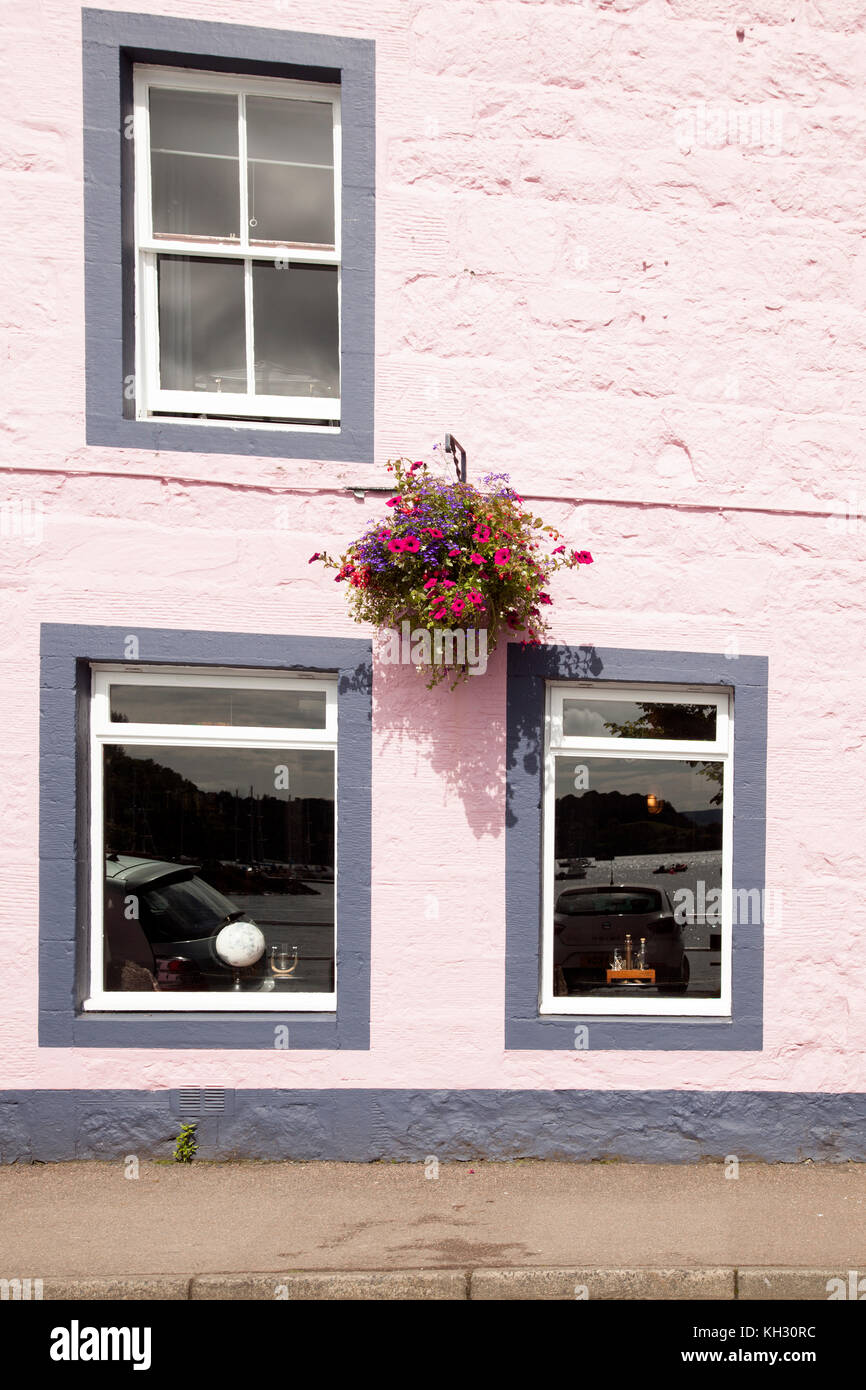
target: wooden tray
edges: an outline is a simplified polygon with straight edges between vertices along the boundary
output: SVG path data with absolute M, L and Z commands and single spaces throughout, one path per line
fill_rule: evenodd
M 635 969 L 629 970 L 616 970 L 608 969 L 606 973 L 608 984 L 615 981 L 622 980 L 648 981 L 654 985 L 656 973 L 654 969 L 639 970 Z

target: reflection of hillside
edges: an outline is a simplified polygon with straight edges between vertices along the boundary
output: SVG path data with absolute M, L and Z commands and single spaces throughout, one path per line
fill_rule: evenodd
M 270 891 L 298 891 L 287 887 L 278 867 L 290 864 L 333 864 L 334 842 L 333 802 L 320 797 L 290 799 L 286 793 L 258 795 L 231 790 L 205 791 L 176 771 L 151 759 L 131 758 L 119 746 L 109 746 L 105 756 L 105 852 L 187 861 L 213 866 L 224 860 L 224 875 L 233 863 L 242 875 L 244 866 L 255 866 L 258 886 L 250 891 L 269 891 L 264 879 L 270 880 Z
M 686 851 L 720 850 L 722 841 L 721 820 L 705 821 L 695 819 L 695 813 L 681 813 L 667 802 L 657 814 L 648 813 L 646 796 L 639 793 L 603 792 L 589 790 L 578 796 L 571 793 L 556 800 L 555 856 L 560 857 L 585 855 L 592 858 Z

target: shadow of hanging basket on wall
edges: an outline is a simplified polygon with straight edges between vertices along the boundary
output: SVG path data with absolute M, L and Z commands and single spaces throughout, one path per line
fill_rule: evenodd
M 506 767 L 508 773 L 518 770 L 538 783 L 540 799 L 544 749 L 544 683 L 546 679 L 567 680 L 591 680 L 600 678 L 604 669 L 602 660 L 595 646 L 552 646 L 541 648 L 523 648 L 515 642 L 509 653 L 509 674 L 519 675 L 524 673 L 535 678 L 532 682 L 524 681 L 516 682 L 514 692 L 509 691 Z M 512 778 L 506 780 L 505 824 L 509 829 L 519 823 Z
M 374 685 L 374 717 L 377 739 L 384 756 L 397 745 L 403 778 L 413 780 L 412 757 L 419 768 L 428 767 L 461 801 L 468 826 L 476 838 L 499 835 L 503 828 L 505 717 L 503 693 L 506 650 L 504 643 L 491 659 L 485 676 L 470 677 L 453 691 L 443 684 L 427 692 L 422 683 L 423 677 L 412 666 L 376 662 Z

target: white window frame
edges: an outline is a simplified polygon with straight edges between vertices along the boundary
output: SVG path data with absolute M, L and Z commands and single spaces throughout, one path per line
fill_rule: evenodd
M 685 685 L 638 685 L 627 683 L 579 682 L 548 682 L 546 694 L 542 854 L 542 941 L 539 1010 L 542 1015 L 701 1017 L 731 1017 L 732 964 L 733 770 L 733 716 L 731 691 L 723 688 Z M 661 759 L 682 761 L 709 760 L 724 763 L 722 814 L 721 982 L 719 999 L 691 999 L 686 996 L 611 998 L 557 996 L 553 992 L 553 921 L 555 900 L 561 890 L 555 884 L 555 758 L 566 754 L 649 760 Z M 716 705 L 716 740 L 700 741 L 563 736 L 563 699 L 584 697 L 601 701 L 663 702 Z
M 337 931 L 336 904 L 338 873 L 336 860 L 337 804 L 337 679 L 296 673 L 233 671 L 216 668 L 154 667 L 115 663 L 94 663 L 91 668 L 90 733 L 90 851 L 89 996 L 81 1002 L 85 1011 L 155 1013 L 218 1012 L 333 1013 L 336 1008 L 336 953 Z M 119 992 L 104 989 L 104 897 L 105 857 L 103 811 L 103 747 L 119 743 L 145 746 L 154 744 L 206 747 L 311 749 L 334 752 L 335 861 L 334 990 L 328 993 L 225 991 Z M 111 723 L 109 686 L 120 678 L 122 684 L 237 689 L 324 691 L 326 699 L 325 729 L 160 724 Z
M 291 79 L 263 78 L 136 64 L 133 76 L 134 126 L 136 412 L 139 419 L 151 419 L 155 413 L 179 423 L 202 423 L 183 418 L 189 414 L 199 417 L 240 417 L 265 424 L 283 420 L 295 427 L 335 432 L 341 419 L 341 397 L 317 397 L 256 394 L 255 377 L 252 263 L 286 258 L 292 262 L 336 266 L 338 278 L 338 360 L 342 369 L 341 168 L 341 111 L 339 86 Z M 151 86 L 230 94 L 239 97 L 240 238 L 237 242 L 201 236 L 171 237 L 153 234 L 150 159 L 149 91 Z M 334 186 L 335 242 L 333 246 L 251 241 L 248 212 L 245 98 L 254 95 L 326 101 L 334 108 Z M 235 393 L 165 390 L 160 385 L 157 256 L 174 254 L 244 262 L 247 391 Z M 328 425 L 312 426 L 303 422 L 329 421 Z

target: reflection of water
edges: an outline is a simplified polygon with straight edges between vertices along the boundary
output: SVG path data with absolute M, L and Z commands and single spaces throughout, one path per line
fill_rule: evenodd
M 309 885 L 317 890 L 315 895 L 302 895 L 275 893 L 246 895 L 235 892 L 231 893 L 231 900 L 239 909 L 243 908 L 264 930 L 265 924 L 281 925 L 293 923 L 301 925 L 333 927 L 334 915 L 334 883 L 317 883 Z
M 714 889 L 721 889 L 722 851 L 677 852 L 663 857 L 656 853 L 630 856 L 617 856 L 613 863 L 613 883 L 652 887 L 666 891 L 675 909 L 680 901 L 675 896 L 678 889 L 687 889 L 693 897 L 686 904 L 699 908 L 701 901 L 697 884 L 703 883 L 704 900 Z M 719 925 L 706 921 L 706 914 L 701 914 L 693 921 L 687 916 L 684 927 L 684 944 L 688 950 L 707 951 L 711 934 L 719 931 Z M 589 886 L 610 884 L 611 861 L 603 860 L 587 866 L 585 879 L 563 879 L 555 881 L 558 888 L 583 884 Z M 687 870 L 673 874 L 654 874 L 653 870 L 660 864 L 672 865 L 677 862 L 688 864 Z M 691 961 L 694 973 L 695 962 Z
M 235 906 L 248 914 L 262 930 L 268 950 L 274 944 L 286 944 L 291 948 L 298 947 L 299 965 L 293 977 L 276 983 L 276 988 L 282 992 L 329 992 L 333 987 L 334 938 L 334 883 L 318 882 L 308 884 L 316 889 L 316 895 L 232 893 L 231 899 Z

